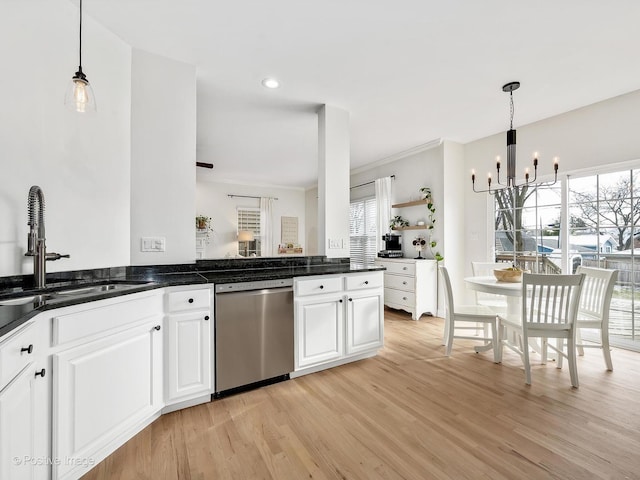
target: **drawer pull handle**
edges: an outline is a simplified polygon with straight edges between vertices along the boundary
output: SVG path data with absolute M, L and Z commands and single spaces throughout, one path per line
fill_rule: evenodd
M 33 351 L 33 345 L 31 344 L 27 347 L 25 347 L 21 348 L 21 353 L 23 352 L 27 352 L 27 354 L 31 354 Z
M 159 325 L 157 325 L 153 328 L 157 331 L 161 330 L 161 326 Z
M 206 321 L 208 321 L 210 317 L 207 315 L 204 317 L 205 322 Z
M 46 371 L 43 367 L 40 372 L 36 371 L 35 373 L 35 377 L 40 376 L 44 378 L 46 373 Z
M 319 288 L 322 289 L 325 287 L 322 285 L 320 285 Z
M 194 301 L 194 299 L 193 298 L 189 298 L 188 301 L 188 303 L 193 303 Z
M 364 284 L 367 285 L 370 283 L 367 281 L 365 281 Z

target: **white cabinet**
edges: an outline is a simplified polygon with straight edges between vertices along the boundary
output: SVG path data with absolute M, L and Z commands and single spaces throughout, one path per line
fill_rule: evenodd
M 52 458 L 58 460 L 52 464 L 53 479 L 77 479 L 159 415 L 163 405 L 162 388 L 162 361 L 163 333 L 162 298 L 160 294 L 141 295 L 132 298 L 122 297 L 116 300 L 94 302 L 60 310 L 52 320 L 55 343 L 52 357 L 53 381 L 53 433 Z M 83 325 L 80 336 L 72 329 L 72 325 Z
M 213 317 L 211 295 L 211 288 L 207 286 L 199 289 L 190 288 L 186 289 L 177 287 L 170 289 L 166 295 L 166 303 L 169 314 L 166 318 L 167 326 L 165 352 L 165 383 L 166 389 L 165 396 L 167 405 L 201 396 L 203 401 L 209 401 L 213 383 L 213 344 L 212 331 Z
M 294 279 L 294 293 L 296 338 L 295 353 L 295 376 L 323 368 L 374 355 L 383 344 L 384 333 L 382 289 L 383 281 L 382 272 L 367 272 L 333 276 L 302 277 Z
M 296 370 L 308 366 L 342 358 L 344 354 L 344 298 L 342 294 L 330 294 L 328 295 L 312 296 L 295 302 L 296 333 L 296 340 L 297 350 L 295 366 Z
M 380 317 L 383 310 L 383 301 L 381 291 L 376 292 L 352 292 L 348 293 L 347 309 L 347 317 L 346 354 L 354 354 L 380 348 L 383 344 L 383 322 L 380 321 Z
M 46 338 L 41 328 L 32 321 L 0 343 L 0 363 L 2 367 L 0 389 L 0 479 L 26 480 L 49 479 L 49 440 L 50 432 L 48 375 L 49 370 L 44 352 L 46 348 Z M 15 376 L 6 378 L 10 373 Z
M 384 304 L 392 308 L 404 310 L 412 314 L 413 320 L 418 320 L 422 314 L 427 313 L 437 316 L 437 261 L 426 259 L 421 260 L 400 258 L 388 259 L 377 258 L 375 264 L 386 268 L 384 275 Z

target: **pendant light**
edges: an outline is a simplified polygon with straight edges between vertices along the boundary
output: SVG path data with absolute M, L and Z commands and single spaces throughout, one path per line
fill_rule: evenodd
M 79 65 L 78 70 L 71 79 L 71 83 L 68 88 L 65 97 L 65 104 L 70 110 L 82 113 L 97 111 L 95 99 L 92 88 L 82 70 L 82 0 L 79 0 Z

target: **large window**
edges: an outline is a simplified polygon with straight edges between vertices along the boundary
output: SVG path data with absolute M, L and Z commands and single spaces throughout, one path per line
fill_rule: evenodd
M 376 230 L 376 202 L 375 198 L 367 198 L 350 202 L 350 253 L 351 264 L 358 267 L 369 266 L 373 266 L 377 253 Z
M 530 271 L 545 273 L 575 272 L 579 265 L 619 270 L 618 280 L 614 290 L 610 313 L 610 336 L 612 344 L 640 349 L 640 315 L 636 316 L 636 300 L 640 301 L 640 170 L 625 170 L 615 172 L 589 175 L 580 177 L 572 176 L 565 182 L 567 194 L 563 194 L 563 183 L 559 181 L 555 185 L 538 187 L 528 186 L 495 192 L 495 251 L 497 260 L 513 262 Z
M 238 207 L 237 212 L 238 236 L 238 254 L 244 256 L 261 256 L 260 208 Z M 247 235 L 249 239 L 253 236 L 253 240 L 242 240 L 243 235 Z
M 610 313 L 610 333 L 612 341 L 619 345 L 631 344 L 640 342 L 640 320 L 635 313 L 636 299 L 640 300 L 640 181 L 639 170 L 626 170 L 616 172 L 569 179 L 569 241 L 572 249 L 581 256 L 583 265 L 618 270 L 618 278 L 613 295 Z

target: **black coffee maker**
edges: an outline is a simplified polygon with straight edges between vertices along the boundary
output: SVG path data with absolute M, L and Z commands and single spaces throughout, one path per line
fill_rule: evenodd
M 389 233 L 382 236 L 382 240 L 383 240 L 385 244 L 385 248 L 378 253 L 378 257 L 385 258 L 398 258 L 403 256 L 402 251 L 402 236 L 399 234 L 393 234 Z

